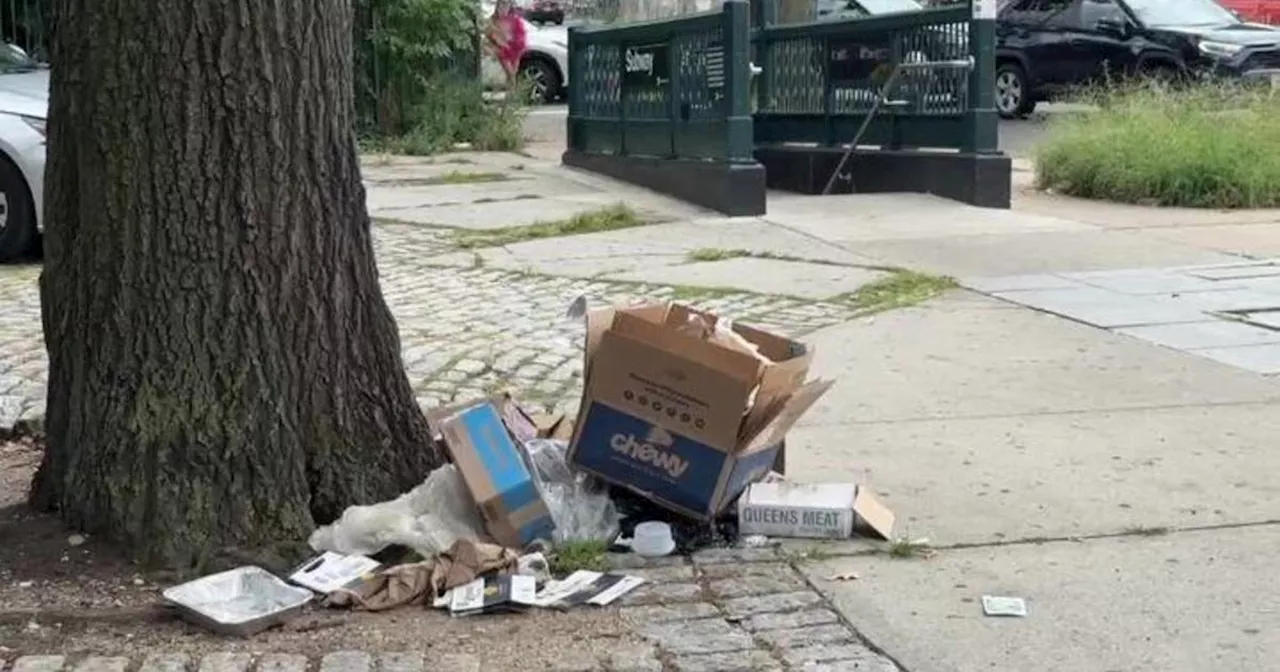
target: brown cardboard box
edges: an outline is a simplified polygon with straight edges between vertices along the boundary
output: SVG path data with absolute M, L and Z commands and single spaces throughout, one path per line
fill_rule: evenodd
M 736 323 L 732 330 L 756 346 L 767 359 L 690 334 L 687 326 L 692 316 L 713 328 L 719 317 L 678 304 L 662 303 L 618 309 L 601 309 L 588 313 L 584 395 L 569 454 L 570 462 L 607 481 L 628 488 L 672 510 L 704 521 L 720 512 L 750 484 L 762 478 L 774 463 L 788 428 L 833 384 L 824 380 L 804 383 L 812 354 L 803 344 Z
M 481 513 L 488 532 L 499 543 L 510 548 L 521 549 L 537 539 L 551 539 L 554 523 L 529 470 L 522 451 L 515 443 L 500 413 L 492 401 L 482 400 L 454 410 L 452 414 L 438 415 L 434 421 L 442 432 L 444 444 Z

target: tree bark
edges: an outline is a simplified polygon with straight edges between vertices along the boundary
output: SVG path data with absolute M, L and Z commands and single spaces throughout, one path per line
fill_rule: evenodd
M 46 193 L 46 260 L 40 283 L 50 370 L 47 410 L 48 450 L 29 493 L 32 506 L 57 513 L 72 527 L 115 540 L 150 565 L 191 566 L 212 553 L 304 541 L 315 524 L 329 522 L 347 506 L 388 499 L 412 487 L 441 462 L 404 372 L 397 328 L 380 290 L 353 129 L 351 0 L 56 0 Z

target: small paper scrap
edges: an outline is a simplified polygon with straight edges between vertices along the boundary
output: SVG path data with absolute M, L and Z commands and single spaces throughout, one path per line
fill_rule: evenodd
M 1016 597 L 982 595 L 982 604 L 985 615 L 996 617 L 1026 617 L 1028 613 L 1025 599 Z

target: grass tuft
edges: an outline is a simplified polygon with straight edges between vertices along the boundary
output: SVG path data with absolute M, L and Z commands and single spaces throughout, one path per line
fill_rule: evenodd
M 907 270 L 898 270 L 883 278 L 871 282 L 850 293 L 835 298 L 852 303 L 859 312 L 865 315 L 912 306 L 924 302 L 958 286 L 954 280 L 948 277 L 931 275 Z
M 532 240 L 586 234 L 645 225 L 646 221 L 625 204 L 618 203 L 601 209 L 580 213 L 567 219 L 534 223 L 530 225 L 492 229 L 483 231 L 457 231 L 453 242 L 460 248 L 469 249 L 507 245 Z
M 758 256 L 747 250 L 737 249 L 699 248 L 689 252 L 686 257 L 689 262 L 712 262 L 744 257 Z
M 912 558 L 929 559 L 935 556 L 936 552 L 929 544 L 927 540 L 912 540 L 905 537 L 901 537 L 891 542 L 888 549 L 888 553 L 891 557 L 907 559 Z
M 595 540 L 583 540 L 579 541 L 568 541 L 557 545 L 552 556 L 549 560 L 552 574 L 557 577 L 562 577 L 575 571 L 584 570 L 603 572 L 609 569 L 606 557 L 608 546 L 607 542 Z
M 443 185 L 481 183 L 503 181 L 510 179 L 506 174 L 495 172 L 477 172 L 453 170 L 428 179 L 430 184 Z

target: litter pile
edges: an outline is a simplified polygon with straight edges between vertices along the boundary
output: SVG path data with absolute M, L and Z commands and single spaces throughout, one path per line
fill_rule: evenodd
M 585 541 L 650 557 L 768 537 L 846 538 L 860 528 L 887 540 L 892 533 L 893 515 L 869 490 L 854 484 L 795 484 L 783 477 L 786 432 L 834 383 L 822 380 L 806 381 L 813 352 L 800 343 L 673 302 L 588 310 L 580 298 L 570 314 L 586 318 L 584 393 L 577 418 L 529 413 L 507 394 L 428 411 L 427 423 L 451 461 L 428 475 L 422 484 L 392 501 L 348 508 L 338 520 L 315 530 L 308 543 L 318 553 L 282 580 L 257 567 L 243 567 L 170 588 L 163 597 L 194 621 L 226 634 L 248 635 L 287 620 L 318 596 L 327 607 L 379 611 L 411 605 L 447 610 L 455 616 L 609 604 L 645 582 L 641 577 L 581 570 L 555 581 L 550 572 L 557 550 Z M 385 566 L 371 557 L 393 547 L 413 550 L 416 561 Z

